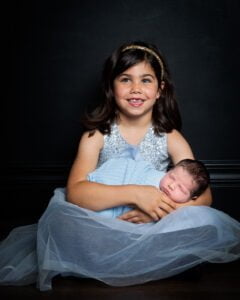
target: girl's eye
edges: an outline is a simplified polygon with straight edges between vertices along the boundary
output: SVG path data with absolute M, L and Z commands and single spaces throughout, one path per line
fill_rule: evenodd
M 142 81 L 144 83 L 151 83 L 152 82 L 151 79 L 147 78 L 143 78 Z
M 128 82 L 130 79 L 127 77 L 122 77 L 121 79 L 120 77 L 120 82 Z

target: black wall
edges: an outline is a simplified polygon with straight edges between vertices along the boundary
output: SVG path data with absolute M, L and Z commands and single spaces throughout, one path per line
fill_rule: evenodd
M 167 59 L 173 76 L 184 125 L 183 132 L 191 145 L 197 158 L 206 162 L 211 173 L 215 207 L 222 209 L 235 217 L 239 217 L 240 167 L 239 114 L 240 58 L 239 36 L 240 20 L 240 0 L 179 0 L 77 1 L 37 1 L 12 1 L 8 5 L 5 16 L 7 55 L 2 62 L 7 64 L 5 75 L 5 87 L 7 94 L 2 111 L 4 133 L 2 147 L 6 150 L 2 158 L 3 169 L 0 187 L 3 196 L 4 210 L 3 216 L 8 218 L 22 215 L 38 217 L 46 206 L 54 187 L 65 185 L 68 172 L 75 155 L 81 132 L 79 120 L 82 112 L 86 106 L 92 105 L 97 101 L 100 76 L 103 62 L 110 52 L 124 42 L 141 39 L 158 45 Z

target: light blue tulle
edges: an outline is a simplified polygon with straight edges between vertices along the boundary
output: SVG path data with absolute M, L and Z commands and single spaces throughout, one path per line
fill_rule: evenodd
M 170 277 L 203 262 L 223 263 L 239 259 L 240 255 L 240 223 L 221 211 L 206 206 L 191 206 L 179 209 L 155 223 L 143 224 L 134 224 L 112 218 L 107 218 L 99 213 L 84 209 L 67 202 L 65 196 L 65 189 L 56 189 L 47 209 L 37 224 L 15 228 L 6 239 L 0 243 L 0 283 L 7 285 L 24 285 L 36 282 L 40 290 L 47 290 L 52 288 L 52 278 L 59 274 L 66 276 L 71 275 L 82 277 L 94 278 L 114 286 L 124 286 L 138 284 L 158 279 Z

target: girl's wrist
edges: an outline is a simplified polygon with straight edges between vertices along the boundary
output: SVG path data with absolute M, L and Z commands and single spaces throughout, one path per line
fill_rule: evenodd
M 125 205 L 129 205 L 135 207 L 137 206 L 137 202 L 138 196 L 137 197 L 138 191 L 139 186 L 130 184 L 129 185 L 125 185 L 121 187 L 125 190 L 123 190 L 123 198 L 121 199 L 125 199 Z

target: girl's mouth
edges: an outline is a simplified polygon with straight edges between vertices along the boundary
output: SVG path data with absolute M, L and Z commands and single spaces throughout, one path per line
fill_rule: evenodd
M 131 98 L 133 99 L 128 99 L 128 103 L 132 106 L 134 107 L 138 107 L 142 105 L 144 102 L 144 100 L 143 99 L 135 98 Z

